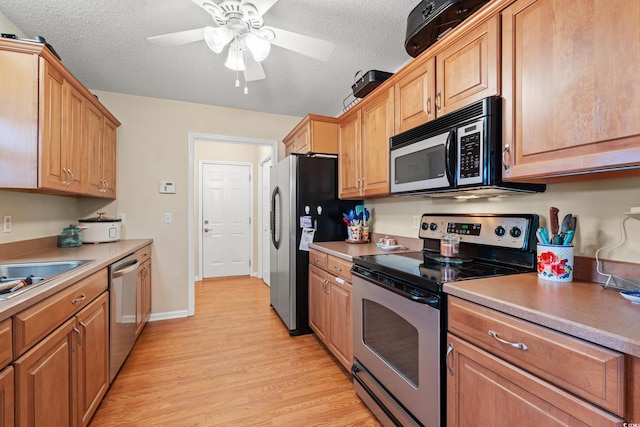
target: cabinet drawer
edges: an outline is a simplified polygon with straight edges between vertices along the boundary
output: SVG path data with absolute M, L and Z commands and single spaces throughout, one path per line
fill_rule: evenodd
M 89 303 L 97 296 L 108 288 L 108 276 L 107 269 L 103 269 L 54 295 L 14 316 L 15 358 L 21 354 Z
M 311 264 L 315 265 L 323 269 L 327 269 L 328 261 L 328 254 L 321 252 L 316 250 L 310 249 L 309 258 L 310 265 Z
M 351 273 L 352 263 L 336 257 L 329 255 L 328 258 L 328 266 L 327 268 L 329 272 L 351 282 L 352 278 Z
M 151 245 L 150 245 L 141 249 L 136 252 L 136 256 L 139 264 L 141 264 L 147 260 L 150 259 L 151 255 Z
M 625 359 L 623 354 L 599 346 L 549 329 L 451 296 L 448 305 L 449 310 L 448 319 L 449 331 L 506 360 L 560 387 L 621 416 L 625 409 L 624 395 L 625 385 Z
M 10 318 L 0 322 L 0 369 L 1 369 L 12 361 L 13 354 L 12 353 L 12 325 L 11 318 Z

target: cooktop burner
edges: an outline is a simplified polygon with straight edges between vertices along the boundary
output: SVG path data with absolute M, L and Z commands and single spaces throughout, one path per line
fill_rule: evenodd
M 424 248 L 422 252 L 391 253 L 354 257 L 354 271 L 371 278 L 375 278 L 380 281 L 400 279 L 429 290 L 442 291 L 442 285 L 447 282 L 515 274 L 535 271 L 535 231 L 538 226 L 538 217 L 532 214 L 518 215 L 501 215 L 481 214 L 477 215 L 455 214 L 423 214 L 421 223 L 420 236 L 424 241 Z M 448 258 L 440 254 L 440 238 L 453 233 L 461 239 L 458 257 Z

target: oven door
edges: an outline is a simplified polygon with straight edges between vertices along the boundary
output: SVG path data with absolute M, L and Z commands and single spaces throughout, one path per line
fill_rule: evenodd
M 353 301 L 354 348 L 355 363 L 353 372 L 357 391 L 361 393 L 363 388 L 369 390 L 369 396 L 363 397 L 363 401 L 371 400 L 382 403 L 383 411 L 399 420 L 402 425 L 408 425 L 395 412 L 396 408 L 405 408 L 424 426 L 441 426 L 441 390 L 440 367 L 441 327 L 440 310 L 423 299 L 419 303 L 406 296 L 354 275 L 352 283 Z M 371 408 L 374 413 L 381 408 Z
M 450 131 L 396 148 L 392 148 L 390 152 L 390 190 L 391 194 L 452 188 L 455 184 L 454 179 L 455 163 L 452 158 L 451 151 L 454 147 L 455 131 Z

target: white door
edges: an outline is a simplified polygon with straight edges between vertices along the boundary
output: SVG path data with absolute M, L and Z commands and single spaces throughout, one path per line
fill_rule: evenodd
M 262 277 L 264 282 L 268 285 L 270 284 L 270 213 L 271 205 L 270 178 L 272 161 L 270 157 L 262 163 L 262 184 L 261 188 L 262 208 Z
M 249 165 L 206 163 L 202 165 L 202 252 L 203 278 L 245 275 L 250 275 L 251 244 L 250 231 L 250 199 L 251 195 L 250 186 L 250 173 L 251 169 Z

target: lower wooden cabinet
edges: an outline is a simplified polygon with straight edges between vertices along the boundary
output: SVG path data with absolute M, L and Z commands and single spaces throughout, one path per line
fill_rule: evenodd
M 86 307 L 60 326 L 21 357 L 14 362 L 16 381 L 15 411 L 17 426 L 86 426 L 108 388 L 108 312 L 108 293 L 104 292 Z
M 140 266 L 137 273 L 136 306 L 136 337 L 138 337 L 150 317 L 151 311 L 151 258 L 151 247 L 149 246 L 138 251 L 137 255 Z
M 455 297 L 448 297 L 448 344 L 446 358 L 447 404 L 447 426 L 483 425 L 490 426 L 532 425 L 539 426 L 619 426 L 627 412 L 625 397 L 627 369 L 623 354 L 496 311 Z
M 349 371 L 353 363 L 353 349 L 352 338 L 353 334 L 351 304 L 351 284 L 342 278 L 329 273 L 313 265 L 309 265 L 309 324 L 318 337 L 322 341 L 341 364 Z
M 556 426 L 621 426 L 622 419 L 609 413 L 558 388 L 475 346 L 450 334 L 447 341 L 452 348 L 447 358 L 447 423 L 448 427 L 459 426 L 509 426 L 522 425 L 551 427 Z
M 14 369 L 11 365 L 0 371 L 0 427 L 12 427 L 15 425 L 14 416 Z

